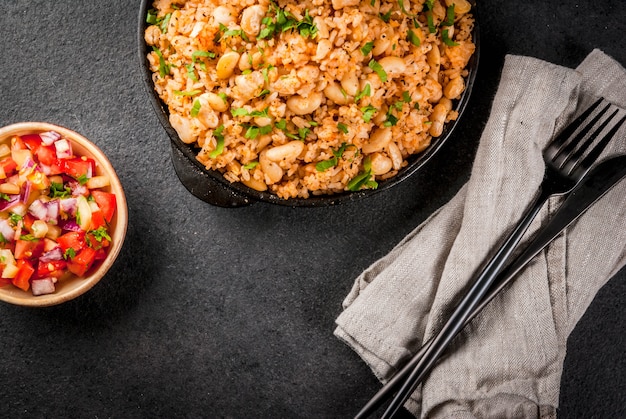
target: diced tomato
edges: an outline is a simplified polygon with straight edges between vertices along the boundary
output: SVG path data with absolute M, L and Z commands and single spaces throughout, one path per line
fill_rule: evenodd
M 107 253 L 107 252 L 105 248 L 101 248 L 96 250 L 95 259 L 95 261 L 100 261 L 106 259 Z
M 115 194 L 98 190 L 94 190 L 90 192 L 96 203 L 102 212 L 104 217 L 107 222 L 111 222 L 116 208 L 116 198 Z
M 34 216 L 29 213 L 26 213 L 22 218 L 23 227 L 30 232 L 32 231 L 32 225 L 35 220 L 36 220 Z
M 93 233 L 94 232 L 89 232 L 85 235 L 85 239 L 87 243 L 87 246 L 97 250 L 99 249 L 108 247 L 110 244 L 109 240 L 101 236 L 99 241 Z
M 57 242 L 60 246 L 64 252 L 71 248 L 77 253 L 85 247 L 86 247 L 85 234 L 83 231 L 77 232 L 72 231 L 67 233 L 66 233 L 57 238 Z
M 24 259 L 18 259 L 17 264 L 18 270 L 16 276 L 12 280 L 13 285 L 25 291 L 27 291 L 30 287 L 30 283 L 29 281 L 35 270 L 32 264 L 28 261 Z
M 51 277 L 58 278 L 64 274 L 67 264 L 66 260 L 54 260 L 56 261 L 42 262 L 40 261 L 37 268 L 37 278 L 47 278 Z
M 105 227 L 108 225 L 107 224 L 102 211 L 96 211 L 91 213 L 91 221 L 90 230 L 96 230 L 101 227 Z
M 34 154 L 41 145 L 43 143 L 39 134 L 27 134 L 25 135 L 20 136 L 22 141 L 27 148 L 31 150 Z
M 93 264 L 95 260 L 96 254 L 96 250 L 89 247 L 85 247 L 73 258 L 67 263 L 68 270 L 78 276 L 83 276 L 89 269 Z
M 52 146 L 41 145 L 36 151 L 35 154 L 41 163 L 47 166 L 53 166 L 58 165 L 55 148 Z
M 59 164 L 62 172 L 76 179 L 86 176 L 91 177 L 95 172 L 95 161 L 90 158 L 84 157 L 78 157 L 67 159 L 63 159 L 59 160 Z
M 0 161 L 0 166 L 4 172 L 6 176 L 7 177 L 11 175 L 16 169 L 17 165 L 15 161 L 9 156 L 8 156 L 1 160 Z
M 15 251 L 14 253 L 15 259 L 33 259 L 39 257 L 43 252 L 44 245 L 44 241 L 39 239 L 31 240 L 27 240 L 17 239 L 15 245 Z
M 12 283 L 11 279 L 7 278 L 1 278 L 0 276 L 0 287 L 2 287 L 8 285 Z

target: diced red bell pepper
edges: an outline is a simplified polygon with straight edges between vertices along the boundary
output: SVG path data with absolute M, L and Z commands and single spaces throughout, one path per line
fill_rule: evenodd
M 97 190 L 92 190 L 91 194 L 95 201 L 98 206 L 102 212 L 104 217 L 107 222 L 111 222 L 116 209 L 116 198 L 115 194 L 103 191 Z
M 86 176 L 91 177 L 95 172 L 95 162 L 92 158 L 84 157 L 78 157 L 66 159 L 59 159 L 59 165 L 63 173 L 64 173 L 76 179 Z
M 16 276 L 12 280 L 13 285 L 27 292 L 30 287 L 30 283 L 29 281 L 35 270 L 32 264 L 27 260 L 23 259 L 19 259 L 16 263 L 18 270 Z
M 73 231 L 66 233 L 57 238 L 57 242 L 60 246 L 65 253 L 69 248 L 72 248 L 76 254 L 85 247 L 86 247 L 85 234 L 83 231 Z
M 67 267 L 69 271 L 78 276 L 84 276 L 86 272 L 90 269 L 93 264 L 95 260 L 96 254 L 96 250 L 89 247 L 85 247 L 73 258 L 67 262 Z
M 37 278 L 48 278 L 52 277 L 57 278 L 61 277 L 64 274 L 67 264 L 66 260 L 54 260 L 56 261 L 43 262 L 39 261 L 37 268 Z
M 15 243 L 15 251 L 14 253 L 15 259 L 34 259 L 39 257 L 43 253 L 44 245 L 44 241 L 39 239 L 31 240 L 26 240 L 18 239 Z

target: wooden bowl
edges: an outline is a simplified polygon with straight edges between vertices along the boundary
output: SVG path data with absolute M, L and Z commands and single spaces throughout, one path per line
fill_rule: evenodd
M 110 186 L 101 189 L 115 194 L 117 207 L 115 214 L 109 226 L 109 234 L 112 240 L 105 259 L 88 272 L 87 276 L 81 277 L 72 276 L 60 279 L 56 284 L 56 291 L 50 294 L 35 296 L 29 291 L 24 291 L 12 285 L 0 286 L 0 300 L 15 305 L 39 307 L 56 305 L 73 299 L 83 294 L 92 288 L 102 279 L 113 264 L 121 250 L 127 229 L 128 217 L 128 210 L 122 185 L 111 163 L 102 151 L 90 141 L 81 135 L 68 129 L 48 123 L 36 122 L 22 122 L 0 128 L 0 143 L 10 140 L 11 136 L 50 131 L 56 131 L 71 142 L 74 154 L 93 158 L 96 162 L 96 175 L 107 174 L 110 180 Z

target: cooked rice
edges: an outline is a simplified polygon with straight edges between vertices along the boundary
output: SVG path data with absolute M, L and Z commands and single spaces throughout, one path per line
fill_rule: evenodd
M 432 138 L 440 135 L 444 123 L 458 118 L 452 104 L 464 90 L 468 62 L 475 49 L 471 35 L 474 21 L 467 0 L 393 0 L 301 0 L 297 2 L 260 0 L 231 0 L 222 4 L 217 0 L 155 0 L 149 16 L 151 24 L 145 30 L 145 40 L 153 49 L 148 56 L 156 92 L 168 107 L 170 122 L 183 142 L 198 146 L 197 159 L 209 169 L 218 170 L 230 182 L 240 182 L 256 190 L 267 190 L 285 199 L 377 187 L 376 181 L 391 178 L 407 164 L 407 158 L 428 148 Z M 452 25 L 446 12 L 453 4 L 455 12 Z

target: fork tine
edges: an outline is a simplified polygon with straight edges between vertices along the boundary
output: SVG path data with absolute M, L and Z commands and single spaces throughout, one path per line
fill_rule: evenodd
M 567 125 L 565 129 L 560 133 L 557 136 L 552 142 L 549 147 L 552 151 L 552 149 L 556 150 L 555 155 L 557 154 L 565 143 L 583 123 L 589 116 L 602 102 L 604 98 L 600 98 L 595 102 L 588 108 L 578 117 L 574 121 Z
M 551 159 L 560 167 L 565 166 L 572 157 L 572 153 L 589 132 L 598 122 L 610 108 L 611 104 L 609 102 L 601 111 L 597 113 L 591 121 L 583 126 L 574 138 L 573 135 L 576 129 L 580 127 L 577 125 L 579 118 L 584 116 L 589 117 L 589 109 L 574 122 L 574 130 L 566 136 L 560 138 L 561 144 L 558 144 L 559 149 Z M 599 131 L 593 134 L 598 135 Z M 587 118 L 583 118 L 584 121 Z
M 585 149 L 587 149 L 595 139 L 600 132 L 613 118 L 619 111 L 615 110 L 607 122 L 607 123 L 597 129 L 594 133 L 579 150 L 576 157 L 575 162 L 570 170 L 570 173 L 581 168 L 584 171 L 588 170 L 597 160 L 612 138 L 621 127 L 626 120 L 626 115 L 622 117 L 620 121 L 615 124 L 607 134 L 603 136 L 585 157 L 581 159 Z

